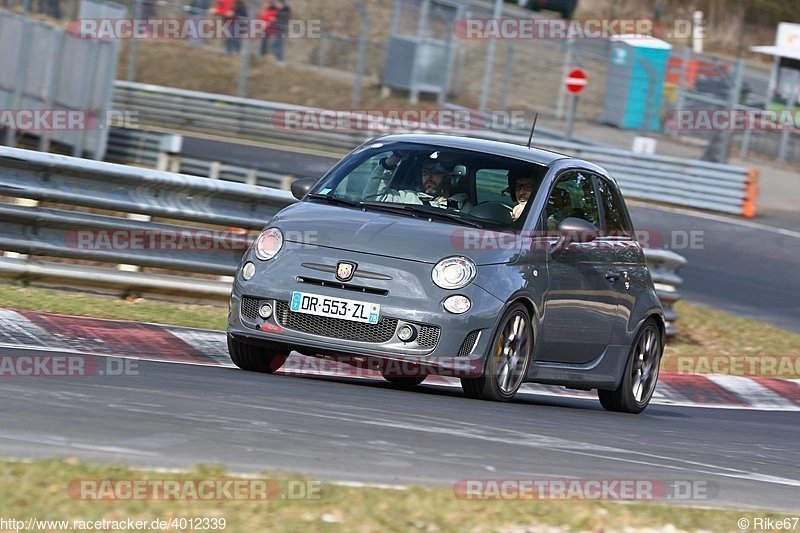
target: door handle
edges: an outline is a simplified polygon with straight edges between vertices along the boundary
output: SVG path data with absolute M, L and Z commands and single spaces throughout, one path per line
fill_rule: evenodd
M 611 281 L 615 281 L 621 278 L 621 276 L 620 272 L 610 270 L 606 272 L 605 278 Z

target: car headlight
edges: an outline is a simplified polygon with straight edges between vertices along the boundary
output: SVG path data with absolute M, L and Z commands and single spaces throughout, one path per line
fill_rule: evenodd
M 468 285 L 474 278 L 477 272 L 477 269 L 473 261 L 465 257 L 457 256 L 443 259 L 433 268 L 432 275 L 432 280 L 438 287 L 449 290 L 462 288 Z
M 255 242 L 254 251 L 258 259 L 263 260 L 268 260 L 274 257 L 279 252 L 282 247 L 283 241 L 283 237 L 281 231 L 277 228 L 268 228 L 262 232 Z

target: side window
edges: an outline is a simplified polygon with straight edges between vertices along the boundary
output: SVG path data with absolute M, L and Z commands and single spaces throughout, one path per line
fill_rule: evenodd
M 501 202 L 509 206 L 513 204 L 509 193 L 503 193 L 508 187 L 508 169 L 481 169 L 476 172 L 476 189 L 477 203 L 492 201 Z
M 598 182 L 601 201 L 605 217 L 605 230 L 602 235 L 619 236 L 630 236 L 631 230 L 624 211 L 622 207 L 622 200 L 616 192 L 605 179 L 598 178 Z
M 599 228 L 600 224 L 599 213 L 591 175 L 578 172 L 569 172 L 559 178 L 548 199 L 545 215 L 548 232 L 555 231 L 562 220 L 571 217 L 580 218 L 592 223 Z

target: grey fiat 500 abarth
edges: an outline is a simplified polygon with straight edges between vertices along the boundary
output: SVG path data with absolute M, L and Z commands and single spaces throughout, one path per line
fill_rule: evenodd
M 227 333 L 230 356 L 237 367 L 267 373 L 281 368 L 291 351 L 375 369 L 398 386 L 415 386 L 432 374 L 458 376 L 466 396 L 494 401 L 509 401 L 525 381 L 596 391 L 603 406 L 608 410 L 638 413 L 648 405 L 656 385 L 665 336 L 663 312 L 621 194 L 612 177 L 600 166 L 552 152 L 492 141 L 442 135 L 404 134 L 376 138 L 354 149 L 319 180 L 305 178 L 294 181 L 291 192 L 301 200 L 277 213 L 243 258 L 234 279 Z

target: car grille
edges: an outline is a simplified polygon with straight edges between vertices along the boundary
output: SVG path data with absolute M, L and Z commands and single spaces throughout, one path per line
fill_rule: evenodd
M 461 357 L 469 355 L 472 351 L 478 338 L 479 330 L 476 330 L 469 333 L 463 342 L 458 352 L 458 356 Z
M 241 306 L 241 315 L 249 319 L 254 320 L 258 319 L 259 300 L 255 298 L 244 296 L 246 297 L 242 297 Z
M 422 347 L 435 347 L 438 342 L 440 333 L 440 329 L 438 326 L 424 325 L 419 325 L 419 334 L 416 342 Z
M 376 324 L 372 324 L 329 317 L 324 317 L 290 311 L 288 303 L 280 300 L 276 305 L 276 317 L 281 326 L 297 331 L 341 339 L 373 343 L 383 343 L 393 339 L 399 320 L 383 316 Z M 441 329 L 437 326 L 422 324 L 414 324 L 419 328 L 417 342 L 420 347 L 427 348 L 434 348 L 438 342 Z
M 335 338 L 375 343 L 381 343 L 389 341 L 394 335 L 398 321 L 392 318 L 381 317 L 377 324 L 372 324 L 328 317 L 324 317 L 290 311 L 289 304 L 280 300 L 277 304 L 277 311 L 276 318 L 282 326 L 298 331 Z

